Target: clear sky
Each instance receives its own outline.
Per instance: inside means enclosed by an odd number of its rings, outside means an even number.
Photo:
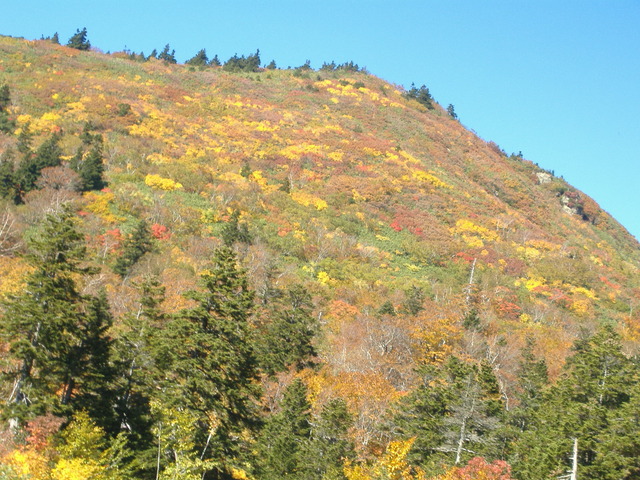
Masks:
[[[264,64],[274,59],[279,67],[300,66],[308,59],[316,69],[325,61],[353,61],[377,76],[398,85],[425,84],[441,105],[453,104],[462,123],[486,140],[495,141],[506,153],[519,152],[589,195],[640,239],[640,14],[640,0],[311,0],[184,0],[178,1],[112,0],[29,0],[3,2],[0,33],[32,39],[59,33],[62,44],[79,28],[87,27],[91,44],[106,52],[127,49],[148,53],[170,43],[181,63],[203,48],[224,61],[235,54],[248,55],[259,49]]]

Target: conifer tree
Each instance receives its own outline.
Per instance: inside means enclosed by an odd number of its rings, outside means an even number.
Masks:
[[[216,467],[208,474],[215,478],[225,478],[234,460],[245,446],[242,440],[257,424],[256,401],[260,393],[256,383],[258,372],[248,320],[253,306],[254,294],[249,288],[245,271],[239,268],[234,252],[229,247],[222,247],[214,252],[213,265],[201,280],[203,289],[189,292],[186,296],[197,304],[192,308],[184,310],[169,323],[164,331],[158,348],[159,368],[165,372],[166,380],[163,384],[164,403],[188,409],[197,415],[198,437],[194,443],[202,459],[212,459]]]
[[[87,37],[87,31],[86,27],[81,30],[77,29],[76,33],[71,37],[70,37],[66,46],[79,50],[87,51],[92,47]]]
[[[23,159],[16,170],[16,181],[19,186],[21,196],[36,188],[36,183],[40,176],[43,169],[49,167],[55,167],[61,165],[62,150],[59,145],[61,138],[60,134],[53,134],[41,144],[34,155],[28,150],[29,134],[27,133],[22,140],[26,143],[20,144],[18,149],[27,150]]]
[[[153,421],[151,404],[155,396],[156,387],[163,375],[156,365],[161,362],[157,359],[156,340],[165,324],[166,317],[160,307],[164,299],[164,289],[157,277],[147,277],[139,285],[135,285],[140,291],[139,305],[136,311],[125,316],[123,321],[125,330],[119,337],[115,345],[115,349],[120,373],[116,396],[116,408],[118,416],[118,424],[127,434],[131,448],[136,452],[137,463],[141,471],[150,471],[156,464],[155,446],[152,434]]]
[[[302,477],[306,480],[345,480],[344,467],[345,461],[352,460],[355,456],[354,446],[349,437],[349,430],[353,423],[353,419],[344,400],[340,399],[333,399],[323,406],[319,416],[313,422],[311,437],[304,447],[303,458]]]
[[[110,318],[104,299],[90,297],[80,294],[75,278],[92,273],[91,269],[83,266],[86,251],[83,237],[76,227],[73,215],[67,208],[59,214],[47,216],[41,230],[28,240],[29,252],[26,258],[34,270],[27,277],[24,292],[7,297],[0,329],[3,340],[8,346],[11,366],[5,374],[14,386],[6,415],[15,421],[23,421],[31,416],[51,412],[64,415],[77,406],[91,407],[90,397],[100,394],[99,388],[107,383],[109,341],[106,332],[110,323]]]
[[[281,410],[267,419],[259,440],[258,455],[259,472],[258,477],[265,480],[278,480],[284,478],[301,479],[303,471],[306,467],[304,461],[305,449],[308,445],[311,432],[311,420],[310,411],[311,407],[307,399],[307,389],[305,385],[300,379],[296,379],[285,390],[280,406]]]
[[[91,149],[86,156],[81,156],[74,162],[73,168],[80,176],[82,184],[81,187],[82,191],[100,190],[106,187],[106,183],[104,179],[104,172],[105,168],[104,163],[101,143],[96,143]]]
[[[13,133],[16,126],[15,121],[11,119],[9,115],[8,108],[11,103],[10,92],[9,85],[5,84],[0,87],[0,132],[9,133]]]
[[[145,253],[152,252],[153,244],[150,230],[145,220],[141,220],[137,224],[131,235],[127,237],[123,245],[123,249],[122,253],[116,260],[113,271],[123,277],[127,276],[130,272],[132,267],[143,257]]]
[[[209,61],[205,49],[201,49],[196,55],[185,62],[186,64],[194,66],[200,66],[202,67],[207,65]]]
[[[170,45],[166,44],[164,48],[160,54],[158,54],[157,58],[164,61],[168,63],[174,64],[178,63],[175,57],[175,50],[171,50],[171,53],[170,50]]]
[[[292,366],[299,368],[308,363],[315,352],[312,341],[318,328],[317,322],[312,315],[312,304],[310,295],[302,286],[298,285],[289,289],[277,298],[269,307],[267,317],[257,330],[256,348],[262,368],[268,375],[283,371]]]

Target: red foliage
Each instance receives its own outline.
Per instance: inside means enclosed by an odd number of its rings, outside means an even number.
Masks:
[[[451,480],[512,480],[511,473],[511,468],[509,464],[503,461],[499,460],[489,463],[482,457],[475,457],[469,461],[465,467],[460,468],[456,468],[452,471]]]
[[[171,237],[171,233],[166,226],[159,224],[156,223],[151,226],[151,232],[153,236],[157,239],[162,240],[167,240]]]
[[[403,227],[399,224],[398,220],[394,220],[390,225],[391,228],[398,232],[402,231],[403,229]]]

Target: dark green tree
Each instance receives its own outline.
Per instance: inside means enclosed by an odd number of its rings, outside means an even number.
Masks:
[[[17,192],[15,178],[15,171],[13,153],[11,150],[7,150],[0,158],[0,197],[10,199],[15,202],[17,199]]]
[[[309,442],[311,431],[311,407],[307,399],[307,389],[305,385],[300,379],[296,379],[286,389],[280,404],[280,410],[267,419],[258,441],[257,455],[258,471],[258,478],[266,480],[279,480],[283,478],[302,479],[302,470],[307,467],[304,461],[305,450]]]
[[[145,220],[141,220],[136,225],[132,233],[124,241],[121,255],[117,258],[113,268],[113,271],[122,277],[126,277],[130,272],[133,266],[147,253],[153,251],[153,242],[149,226]]]
[[[174,64],[178,63],[175,57],[175,50],[171,50],[169,44],[167,44],[162,51],[157,57],[159,59],[164,61],[168,63]]]
[[[258,365],[255,356],[249,322],[255,294],[249,289],[246,272],[238,267],[236,256],[230,248],[222,247],[214,252],[213,265],[201,279],[202,289],[188,292],[186,296],[196,305],[179,313],[165,328],[158,348],[159,367],[165,374],[166,380],[161,387],[166,405],[174,405],[186,408],[197,416],[198,430],[201,435],[195,440],[200,458],[212,460],[215,466],[206,478],[229,478],[229,467],[246,447],[244,439],[257,427]]]
[[[217,54],[210,60],[209,65],[211,66],[218,67],[222,65],[221,61],[219,59]]]
[[[623,354],[619,336],[610,325],[604,325],[595,334],[579,339],[574,346],[575,353],[568,359],[561,379],[546,391],[542,402],[528,428],[515,443],[513,466],[515,474],[524,479],[544,478],[550,475],[560,475],[570,469],[574,439],[578,439],[578,478],[585,479],[621,478],[621,472],[608,470],[611,464],[606,461],[608,451],[604,450],[602,442],[604,432],[621,427],[628,421],[622,414],[631,399],[630,391],[637,380],[637,367]],[[615,417],[616,428],[609,422]]]
[[[406,296],[405,301],[403,304],[403,310],[410,315],[416,315],[421,312],[424,308],[423,304],[426,297],[424,290],[420,287],[414,285],[409,288],[405,293]]]
[[[104,178],[104,173],[105,169],[103,157],[102,144],[97,142],[86,155],[82,155],[82,150],[79,151],[80,155],[76,155],[71,166],[79,175],[81,180],[81,191],[101,190],[107,186]]]
[[[253,237],[249,231],[246,223],[239,223],[240,212],[236,210],[231,214],[230,218],[224,225],[221,232],[221,236],[226,246],[231,246],[237,242],[250,245],[253,241]]]
[[[40,178],[41,172],[44,168],[60,166],[62,161],[61,157],[63,153],[59,145],[61,138],[61,134],[52,134],[49,138],[45,140],[34,154],[27,152],[16,170],[16,181],[19,186],[21,196],[36,188],[36,181]]]
[[[447,112],[450,117],[457,120],[458,116],[455,111],[454,106],[453,104],[449,104],[447,108]]]
[[[8,107],[10,106],[11,102],[10,90],[8,84],[3,84],[5,85],[0,86],[0,132],[9,133],[13,133],[16,127],[15,121],[11,119],[9,114]]]
[[[412,82],[411,88],[405,93],[405,97],[416,100],[416,101],[429,109],[433,109],[433,99],[430,93],[428,88],[423,84],[420,88],[416,88]]]
[[[110,323],[108,308],[103,297],[93,297],[80,294],[76,279],[91,274],[92,270],[84,266],[86,251],[83,235],[79,232],[71,212],[67,208],[59,214],[47,216],[41,228],[28,239],[29,252],[25,258],[34,269],[27,277],[23,292],[8,296],[5,302],[0,330],[3,340],[8,347],[9,368],[5,372],[5,376],[15,387],[5,412],[6,417],[21,421],[47,412],[66,416],[73,408],[91,408],[94,404],[90,399],[100,394],[101,385],[107,385],[109,340],[106,332]],[[101,421],[108,417],[107,411],[100,414]]]
[[[188,64],[188,65],[204,67],[204,66],[208,65],[209,61],[205,49],[202,49],[195,55],[184,63]]]
[[[88,39],[87,33],[87,29],[83,28],[82,30],[78,29],[74,35],[70,37],[68,41],[67,46],[75,49],[80,50],[86,51],[90,49],[91,45]]]
[[[164,297],[165,288],[156,277],[148,276],[139,284],[133,284],[140,292],[139,304],[136,310],[127,314],[123,320],[123,331],[116,341],[114,348],[119,374],[115,399],[118,424],[127,435],[131,449],[135,451],[140,475],[154,470],[156,457],[155,444],[152,433],[153,419],[151,409],[151,401],[156,395],[157,386],[162,383],[163,373],[157,366],[162,360],[158,358],[161,354],[156,347],[167,319],[161,307]]]
[[[303,456],[302,478],[306,480],[345,480],[344,469],[344,461],[355,459],[355,451],[353,443],[349,436],[349,430],[353,424],[353,419],[343,399],[333,399],[324,405],[318,418],[314,419],[310,438],[304,447]]]
[[[300,285],[295,285],[279,296],[270,304],[264,319],[258,326],[256,333],[256,348],[259,360],[263,370],[270,375],[284,371],[288,368],[293,366],[300,368],[309,363],[315,352],[312,341],[318,328],[318,324],[312,313],[313,306],[310,295],[306,289]]]

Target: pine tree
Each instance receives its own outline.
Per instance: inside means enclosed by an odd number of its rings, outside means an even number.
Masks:
[[[6,83],[0,87],[0,132],[9,133],[13,133],[16,127],[15,121],[11,119],[9,115],[8,108],[11,104],[10,91],[9,87]]]
[[[83,28],[82,30],[78,29],[74,35],[69,38],[67,45],[69,47],[79,50],[87,51],[92,47],[87,37],[87,29]]]
[[[170,50],[170,45],[168,44],[167,43],[161,53],[157,56],[157,58],[164,61],[168,63],[174,64],[178,63],[175,57],[175,50],[171,50],[171,53]]]
[[[145,253],[151,252],[153,248],[153,244],[150,230],[145,220],[141,220],[137,224],[131,235],[127,237],[123,245],[122,253],[116,260],[113,271],[123,277],[126,277],[130,272],[133,266],[143,257]]]
[[[215,478],[224,478],[233,461],[244,447],[242,438],[246,438],[246,432],[255,429],[257,420],[256,401],[259,394],[257,385],[258,369],[248,322],[255,295],[249,288],[245,271],[238,267],[235,254],[226,246],[215,251],[212,268],[202,278],[202,290],[188,292],[187,297],[196,303],[195,307],[184,310],[169,323],[164,331],[158,349],[159,367],[167,376],[163,388],[164,402],[170,405],[178,405],[195,413],[200,436],[195,443],[203,459],[213,459],[216,466],[210,474]]]
[[[186,64],[194,66],[200,66],[202,67],[207,65],[209,61],[205,49],[201,49],[196,55],[185,62]]]
[[[268,418],[258,442],[258,451],[257,460],[259,465],[258,478],[266,480],[279,480],[283,478],[302,479],[302,471],[305,467],[304,458],[305,449],[310,438],[311,430],[310,404],[307,399],[307,389],[305,385],[300,379],[295,379],[285,391],[280,406],[280,411]]]
[[[8,297],[0,326],[2,337],[9,349],[9,358],[14,366],[5,373],[14,387],[5,415],[15,421],[23,421],[31,416],[51,412],[65,415],[81,404],[89,408],[89,397],[100,393],[96,389],[108,370],[108,355],[109,341],[105,333],[110,322],[106,304],[102,300],[80,294],[75,278],[91,274],[92,270],[83,266],[86,252],[83,235],[78,231],[72,213],[67,208],[59,214],[47,216],[38,234],[28,239],[29,253],[25,258],[34,270],[27,277],[24,292]]]
[[[303,456],[302,479],[307,480],[342,480],[346,479],[344,472],[345,461],[352,460],[355,456],[354,446],[349,437],[349,430],[353,423],[353,419],[344,400],[340,399],[334,399],[324,405],[319,416],[313,422],[311,437],[304,446]]]
[[[104,172],[105,168],[104,163],[101,143],[95,144],[86,156],[82,156],[72,163],[72,167],[80,176],[82,184],[81,187],[82,191],[101,190],[106,187],[106,183],[104,179]]]
[[[312,315],[312,307],[311,296],[301,285],[292,287],[271,304],[265,320],[257,329],[256,348],[262,368],[268,375],[283,371],[292,366],[300,368],[306,364],[315,353],[312,341],[318,328],[317,322]]]
[[[594,334],[578,340],[574,346],[575,353],[568,359],[561,378],[555,385],[547,390],[528,430],[522,434],[514,446],[514,473],[525,480],[543,478],[555,472],[563,472],[569,469],[574,440],[578,439],[578,477],[584,479],[620,478],[620,472],[608,471],[605,467],[608,452],[602,448],[602,434],[612,429],[611,419],[615,418],[616,427],[622,426],[630,420],[621,414],[631,399],[629,383],[637,381],[637,367],[623,354],[619,336],[610,325],[604,325]]]
[[[62,151],[59,145],[61,138],[60,134],[52,134],[49,138],[45,140],[33,156],[28,150],[16,171],[16,180],[19,187],[21,196],[36,188],[36,181],[40,178],[41,172],[44,168],[60,166],[62,161]],[[28,143],[28,133],[24,140]],[[23,149],[27,148],[25,143]]]

